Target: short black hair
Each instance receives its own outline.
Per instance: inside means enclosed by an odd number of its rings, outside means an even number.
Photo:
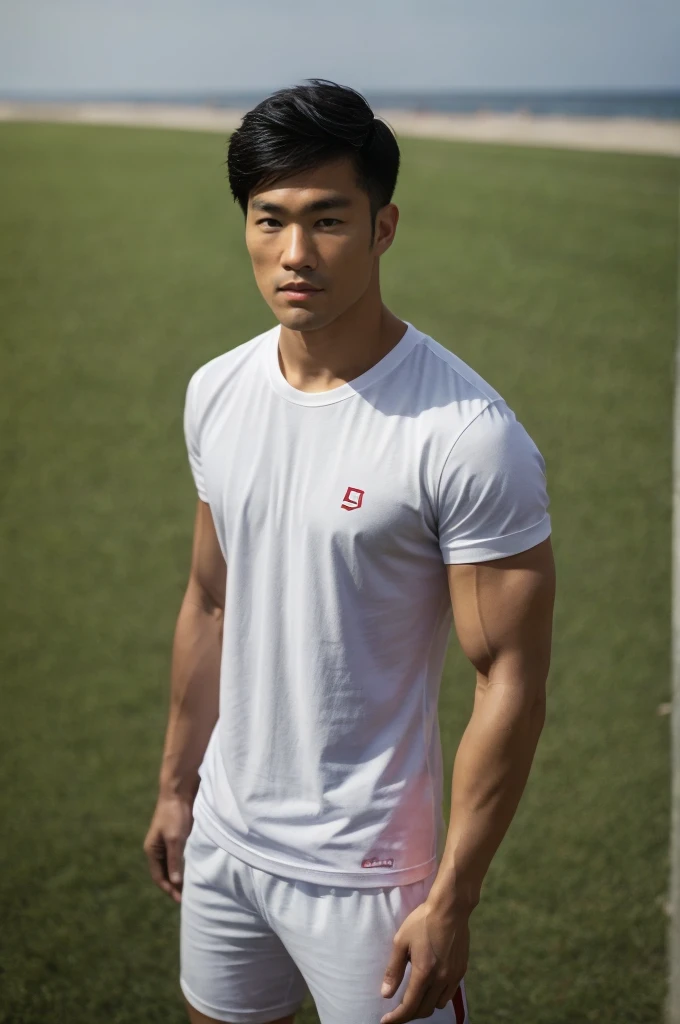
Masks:
[[[227,154],[228,177],[232,194],[245,216],[251,192],[327,162],[345,157],[351,158],[356,168],[358,184],[369,196],[373,234],[377,211],[391,201],[396,185],[400,162],[399,146],[392,130],[385,122],[375,117],[366,99],[355,90],[326,79],[307,79],[304,84],[278,90],[245,114],[239,127],[230,137]]]

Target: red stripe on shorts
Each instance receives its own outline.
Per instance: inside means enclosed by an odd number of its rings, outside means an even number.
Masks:
[[[453,997],[453,1003],[455,1014],[455,1020],[456,1024],[465,1024],[465,1009],[462,991],[461,987],[459,985]]]

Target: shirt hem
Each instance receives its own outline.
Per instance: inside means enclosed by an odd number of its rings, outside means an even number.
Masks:
[[[530,549],[549,537],[551,533],[551,520],[548,513],[534,526],[503,537],[493,538],[477,545],[446,548],[442,550],[443,559],[445,564],[464,564],[474,562],[488,561],[523,552]]]
[[[194,817],[203,831],[219,846],[251,866],[281,877],[323,885],[357,888],[369,888],[411,884],[428,877],[439,865],[435,857],[420,864],[398,869],[382,870],[367,868],[360,871],[343,871],[291,863],[261,853],[246,845],[225,830],[224,826],[216,821],[199,790],[194,805]]]

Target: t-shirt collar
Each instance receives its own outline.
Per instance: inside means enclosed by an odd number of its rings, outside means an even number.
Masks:
[[[365,390],[396,367],[412,350],[422,337],[420,333],[409,321],[405,321],[407,330],[397,344],[379,361],[358,377],[335,388],[319,392],[306,392],[293,387],[282,374],[279,362],[279,340],[282,326],[278,323],[269,333],[264,346],[264,355],[270,382],[274,390],[282,397],[298,405],[311,406],[323,406],[340,402]]]

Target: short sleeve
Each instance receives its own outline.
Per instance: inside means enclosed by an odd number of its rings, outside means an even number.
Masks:
[[[449,452],[440,478],[437,504],[439,543],[444,563],[464,563],[492,560],[525,551],[546,539],[551,533],[544,461],[537,447],[504,401],[496,401],[485,407],[462,432]]]
[[[196,404],[198,379],[200,371],[196,371],[189,382],[186,393],[184,411],[184,431],[189,463],[199,498],[204,502],[208,501],[202,467],[198,431],[198,422]]]

